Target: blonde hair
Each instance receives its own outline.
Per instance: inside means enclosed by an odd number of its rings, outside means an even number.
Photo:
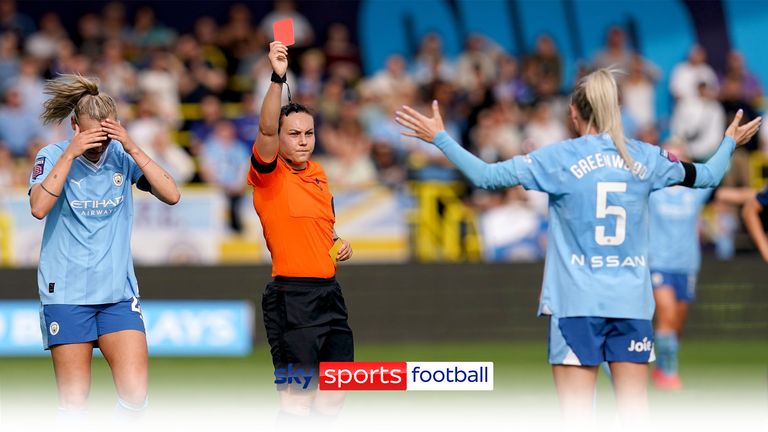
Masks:
[[[69,117],[70,113],[74,113],[76,122],[80,115],[85,114],[95,120],[102,120],[112,116],[117,117],[117,109],[115,101],[108,95],[99,92],[97,79],[86,78],[78,74],[63,74],[57,78],[46,82],[43,92],[51,97],[44,104],[44,110],[41,116],[43,124],[58,123]]]
[[[629,169],[633,171],[634,161],[628,151],[621,121],[618,92],[618,87],[614,75],[618,70],[607,68],[603,68],[590,73],[579,80],[574,89],[571,96],[571,102],[575,107],[581,117],[588,122],[587,131],[593,127],[600,133],[608,133],[622,158]]]

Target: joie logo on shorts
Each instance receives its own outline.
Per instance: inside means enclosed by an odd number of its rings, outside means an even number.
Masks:
[[[54,336],[58,334],[60,328],[58,323],[54,321],[50,324],[49,329],[50,334]]]
[[[646,352],[651,351],[653,345],[651,341],[646,337],[645,337],[640,341],[631,340],[628,349],[629,352]]]

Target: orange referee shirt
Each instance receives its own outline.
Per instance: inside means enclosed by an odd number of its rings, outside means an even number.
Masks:
[[[335,220],[332,197],[325,172],[319,164],[308,161],[305,170],[295,170],[283,160],[276,155],[273,161],[263,161],[254,148],[247,182],[254,187],[253,204],[261,222],[266,243],[272,258],[272,276],[328,278],[335,276],[336,266],[329,253],[334,243],[333,236]]]

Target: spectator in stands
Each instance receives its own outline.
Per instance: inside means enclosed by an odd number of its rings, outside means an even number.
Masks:
[[[203,60],[209,63],[211,67],[225,71],[227,70],[227,58],[221,49],[217,44],[217,35],[219,31],[218,25],[212,17],[208,16],[201,16],[195,21],[194,28],[194,35],[200,47]]]
[[[706,161],[717,149],[721,139],[722,132],[726,123],[725,113],[720,103],[716,98],[717,94],[715,89],[710,86],[705,80],[698,84],[698,97],[686,97],[679,99],[674,109],[670,127],[672,134],[683,139],[687,142],[687,151],[690,158],[696,162]]]
[[[226,58],[227,64],[226,71],[228,76],[232,76],[237,75],[240,66],[240,62],[246,57],[250,47],[252,34],[257,33],[252,26],[252,15],[248,6],[244,3],[235,3],[229,8],[228,22],[220,27],[217,37],[217,44],[221,49]]]
[[[13,31],[22,41],[32,34],[33,34],[36,29],[34,22],[30,17],[17,11],[16,0],[0,0],[0,33],[3,33],[7,31]]]
[[[323,47],[323,51],[326,61],[326,75],[343,79],[346,83],[350,84],[357,81],[361,76],[361,61],[358,48],[351,41],[348,27],[342,23],[333,23],[328,28],[326,41]]]
[[[155,134],[147,144],[142,147],[147,155],[169,173],[174,180],[179,185],[183,185],[189,182],[195,176],[195,165],[190,155],[175,142],[173,141],[169,132],[167,129],[157,129]]]
[[[119,40],[124,43],[129,41],[131,29],[126,21],[126,13],[124,3],[120,1],[109,1],[104,7],[102,11],[102,21],[103,25],[102,29],[105,40]]]
[[[252,141],[254,136],[258,135],[259,119],[259,112],[256,108],[256,102],[254,99],[253,93],[249,92],[242,93],[240,104],[240,116],[233,120],[237,133],[238,139],[246,143]]]
[[[442,39],[438,33],[428,33],[423,38],[418,52],[411,68],[410,74],[419,85],[425,85],[437,79],[445,81],[453,81],[455,74],[455,66],[447,59],[444,56],[442,48]]]
[[[324,123],[320,129],[318,137],[324,150],[324,157],[322,163],[330,184],[340,186],[362,186],[374,184],[376,177],[376,170],[371,158],[372,143],[365,133],[359,120],[359,108],[356,102],[349,100],[345,100],[342,105],[338,121]]]
[[[191,35],[186,34],[179,37],[176,43],[175,55],[183,65],[186,71],[180,75],[181,80],[180,87],[185,102],[198,102],[206,94],[214,94],[221,97],[226,89],[227,82],[226,69],[226,62],[221,51],[208,49],[210,56],[206,54],[206,48]],[[225,66],[218,66],[211,58],[221,56],[217,61]],[[207,24],[200,24],[199,27],[207,27]]]
[[[149,144],[160,131],[167,129],[170,125],[166,124],[158,114],[156,96],[151,93],[144,93],[138,100],[136,106],[136,117],[127,123],[126,128],[129,134],[142,149],[146,151]]]
[[[406,73],[406,62],[404,58],[398,54],[394,54],[387,59],[385,69],[379,71],[367,80],[367,89],[375,96],[383,97],[392,95],[398,93],[402,87],[412,87],[416,84],[411,76]]]
[[[689,53],[687,60],[675,66],[671,74],[670,81],[670,91],[677,102],[684,99],[695,99],[699,97],[701,83],[705,84],[706,88],[712,89],[716,94],[718,90],[718,84],[717,77],[712,67],[707,64],[707,54],[703,47],[697,44],[692,47]]]
[[[78,52],[94,59],[98,57],[102,51],[102,46],[104,39],[102,28],[101,18],[95,14],[89,13],[80,17],[78,21],[78,31],[75,37],[74,41],[78,48]]]
[[[77,52],[77,48],[74,43],[74,42],[69,39],[66,39],[59,41],[56,57],[48,64],[48,70],[44,72],[45,76],[51,77],[66,73],[73,70],[74,59]]]
[[[493,88],[493,95],[495,100],[507,103],[513,102],[518,104],[527,105],[533,101],[532,91],[525,81],[520,75],[517,59],[509,55],[503,55],[499,57],[499,73]]]
[[[738,81],[741,87],[740,91],[742,99],[749,103],[754,108],[759,108],[762,102],[763,90],[759,77],[747,69],[743,55],[737,51],[733,50],[728,53],[725,73],[721,78],[721,83],[726,80],[730,79]]]
[[[336,122],[340,115],[341,108],[346,92],[344,81],[337,78],[333,78],[326,81],[316,108],[320,122]]]
[[[457,60],[456,67],[455,82],[458,87],[469,92],[477,90],[478,87],[487,87],[490,83],[494,81],[497,75],[496,62],[499,52],[498,46],[492,45],[489,40],[479,34],[474,34],[469,36],[465,42],[465,48]]]
[[[612,26],[608,31],[606,35],[605,47],[596,55],[593,63],[596,68],[604,68],[613,67],[622,71],[628,71],[631,67],[634,55],[633,50],[628,47],[626,34],[623,28],[619,26]]]
[[[141,92],[154,94],[158,105],[158,115],[170,124],[174,124],[178,120],[180,115],[179,80],[180,71],[183,66],[178,60],[168,52],[164,50],[157,50],[152,53],[149,68],[140,72],[138,78],[138,87]]]
[[[141,7],[136,11],[133,29],[128,32],[128,40],[133,56],[137,58],[140,53],[152,48],[169,48],[173,43],[176,37],[175,31],[157,22],[154,10],[151,6],[146,5]]]
[[[523,131],[524,147],[525,153],[533,151],[552,143],[560,142],[568,138],[568,133],[566,128],[562,119],[553,117],[550,101],[540,99],[534,102],[531,108],[528,120],[525,122]]]
[[[7,86],[18,75],[20,59],[18,47],[18,36],[13,32],[7,31],[0,34],[0,88]]]
[[[301,72],[298,78],[298,84],[296,90],[296,94],[309,95],[315,97],[319,96],[323,88],[324,73],[325,67],[325,58],[323,52],[318,49],[310,49],[303,53],[299,60],[301,64]],[[345,83],[342,78],[337,79],[342,82],[342,89]]]
[[[206,182],[221,189],[228,200],[229,218],[229,224],[234,233],[242,233],[242,224],[239,212],[239,204],[245,192],[246,184],[246,177],[250,163],[250,154],[246,144],[237,139],[235,129],[232,123],[227,120],[221,120],[216,123],[213,133],[204,143],[201,155],[201,175]]]
[[[515,106],[498,103],[479,112],[477,123],[470,132],[471,151],[485,162],[492,163],[509,159],[514,156],[522,153],[522,137],[518,118],[520,113],[515,113],[510,109]]]
[[[29,115],[24,109],[23,104],[19,90],[15,87],[9,87],[4,94],[4,104],[0,109],[0,138],[7,146],[11,153],[15,157],[24,157],[27,153],[28,146],[31,140],[42,135],[42,128],[38,119]]]
[[[562,83],[562,61],[556,47],[554,40],[548,35],[542,33],[536,40],[533,54],[527,57],[524,64],[524,76],[527,82],[533,89],[535,93],[538,97],[548,97],[553,96],[559,93]]]
[[[42,112],[42,107],[45,101],[44,90],[44,82],[41,77],[40,68],[40,60],[28,56],[21,59],[18,76],[10,84],[16,88],[20,95],[23,111],[36,120]]]
[[[743,110],[743,117],[747,122],[759,116],[758,112],[754,108],[746,93],[742,75],[731,74],[724,76],[720,84],[720,97],[721,103],[725,112],[726,120],[732,119],[738,110]],[[758,138],[756,135],[736,151],[742,150],[750,153],[758,149]]]
[[[628,74],[620,83],[622,103],[622,109],[625,114],[630,117],[638,128],[643,128],[654,124],[656,120],[655,91],[655,83],[652,78],[646,71],[646,63],[642,57],[638,55],[634,55],[630,60]]]
[[[201,146],[210,138],[218,124],[224,120],[223,110],[221,101],[216,95],[207,95],[202,100],[200,104],[200,119],[191,121],[189,125],[190,137],[190,141],[193,150],[193,154],[200,154]]]
[[[131,102],[135,101],[137,94],[137,70],[131,63],[125,60],[123,42],[118,39],[110,39],[103,44],[103,48],[100,60],[96,63],[96,68],[102,88],[116,99],[116,103],[125,102]]]
[[[59,15],[54,12],[46,12],[40,20],[40,29],[29,37],[25,42],[25,50],[27,54],[42,60],[52,60],[55,56],[59,41],[68,38],[68,34],[61,22]]]

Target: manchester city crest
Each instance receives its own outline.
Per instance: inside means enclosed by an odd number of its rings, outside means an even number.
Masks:
[[[114,185],[119,187],[120,186],[123,184],[124,178],[123,174],[118,172],[114,173],[112,178]]]

